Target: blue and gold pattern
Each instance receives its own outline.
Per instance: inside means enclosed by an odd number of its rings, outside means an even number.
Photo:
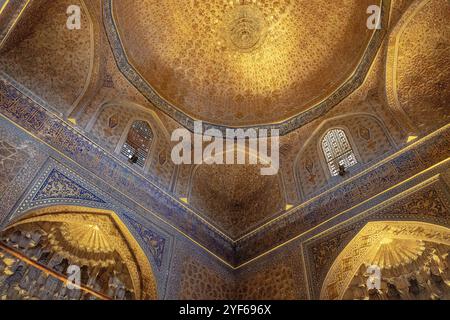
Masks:
[[[146,228],[128,215],[124,215],[127,221],[133,226],[147,246],[154,259],[156,264],[159,269],[162,264],[163,257],[166,240],[161,236],[154,232]]]
[[[54,169],[47,178],[42,186],[33,199],[34,200],[64,199],[69,199],[84,200],[102,203],[106,203],[104,201],[69,178],[63,174]]]
[[[158,215],[174,225],[194,240],[230,264],[239,265],[260,255],[268,250],[312,229],[333,218],[343,219],[342,213],[347,211],[356,214],[368,206],[395,194],[401,190],[392,190],[374,200],[355,207],[358,203],[385,191],[390,187],[419,174],[428,167],[434,168],[415,180],[421,181],[438,172],[446,165],[435,166],[449,157],[450,126],[445,127],[381,162],[339,185],[341,188],[333,188],[317,196],[314,200],[300,205],[260,228],[239,239],[231,239],[199,217],[197,214],[174,199],[151,181],[135,174],[131,169],[117,162],[109,154],[71,127],[45,110],[42,106],[27,97],[4,77],[0,82],[0,111],[3,115],[21,126],[83,167],[94,173],[113,188],[118,190],[150,211]]]

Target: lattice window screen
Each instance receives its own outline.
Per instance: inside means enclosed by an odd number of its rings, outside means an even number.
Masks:
[[[331,129],[325,136],[322,142],[322,149],[324,153],[330,172],[332,176],[337,176],[339,173],[339,165],[344,165],[346,169],[353,166],[358,163],[354,152],[344,131],[340,129]]]
[[[152,142],[154,136],[150,126],[147,122],[143,121],[135,121],[132,125],[129,132],[126,140],[121,150],[121,154],[131,160],[133,156],[136,156],[137,158],[136,164],[140,166],[140,167],[144,167]]]

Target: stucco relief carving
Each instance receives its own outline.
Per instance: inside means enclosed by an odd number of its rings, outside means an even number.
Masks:
[[[346,247],[339,256],[329,271],[323,285],[320,298],[325,299],[333,299],[342,298],[344,292],[353,276],[364,261],[371,260],[370,256],[374,254],[373,249],[383,238],[406,239],[412,239],[433,242],[450,245],[450,232],[448,228],[424,223],[401,221],[403,222],[378,222],[368,223]]]
[[[272,127],[280,128],[283,135],[315,119],[331,109],[360,86],[375,56],[386,30],[377,30],[369,41],[369,33],[354,30],[366,27],[366,10],[370,3],[353,2],[340,10],[329,8],[335,4],[329,3],[318,7],[312,4],[301,10],[296,8],[297,2],[280,1],[275,4],[256,1],[248,5],[254,11],[261,10],[265,19],[254,18],[259,15],[253,12],[249,21],[236,30],[244,30],[243,39],[244,47],[269,44],[266,52],[277,51],[282,47],[286,54],[273,56],[255,50],[245,54],[259,54],[258,59],[253,59],[240,55],[236,57],[226,50],[227,44],[216,36],[224,14],[241,4],[210,3],[204,4],[197,2],[179,9],[177,2],[150,4],[143,1],[142,8],[131,11],[125,9],[129,4],[124,1],[106,2],[103,12],[109,38],[120,69],[139,91],[158,108],[189,129],[193,129],[193,120],[198,118],[204,120],[205,128],[214,127],[224,131],[228,125],[258,125],[265,128]],[[333,26],[347,19],[352,22],[352,29],[347,25],[337,28],[336,33],[347,27],[346,40],[352,39],[353,46],[340,47],[339,51],[352,48],[347,57],[362,53],[361,65],[356,66],[356,61],[344,64],[327,63],[328,68],[320,69],[315,59],[326,59],[332,50],[313,49],[310,53],[312,47],[334,42],[334,34],[324,25],[318,28],[331,39],[315,43],[313,38],[306,40],[309,46],[293,45],[301,39],[298,33],[289,31],[299,28],[299,21],[303,22],[306,29],[302,34],[315,34],[320,31],[311,31],[308,19],[316,16],[318,8],[332,12],[340,12],[340,17],[329,24]],[[182,35],[174,32],[171,39],[164,36],[157,46],[150,46],[152,53],[133,55],[128,61],[125,52],[136,53],[144,47],[132,49],[137,36],[141,43],[148,40],[140,36],[142,29],[147,35],[149,27],[156,30],[153,34],[166,34],[165,19],[157,18],[158,14],[166,14],[170,11],[176,20],[187,24]],[[347,82],[346,77],[326,83],[334,89],[326,90],[326,99],[321,102],[317,95],[323,95],[324,89],[319,94],[310,96],[319,86],[307,79],[305,83],[293,76],[292,68],[311,71],[306,74],[321,74],[320,80],[324,78],[323,72],[328,72],[340,65],[350,65],[357,70]],[[235,63],[241,60],[241,65],[256,63],[261,65],[252,67],[257,77],[250,75],[245,80],[235,76]],[[263,20],[269,25],[267,36],[272,41],[260,41],[263,37],[250,30],[260,29],[257,25],[264,25]],[[388,25],[390,1],[382,1],[384,25]],[[285,64],[284,57],[300,59],[292,65]],[[208,11],[207,7],[216,7],[210,17],[200,13]],[[131,21],[134,32],[121,32]],[[301,100],[314,107],[309,109],[294,102]],[[148,15],[136,16],[134,12],[143,12],[151,10]],[[334,71],[328,79],[344,73]],[[290,34],[295,41],[285,41]],[[333,19],[331,15],[325,13],[321,16]],[[208,21],[215,23],[214,27],[208,26]],[[221,69],[230,65],[226,73]],[[262,83],[252,85],[254,79]],[[270,75],[264,71],[270,66]],[[163,46],[168,39],[168,49]],[[355,51],[354,43],[360,44]],[[195,61],[204,61],[200,66]],[[183,56],[187,52],[191,52],[190,56]],[[186,70],[193,75],[187,77]],[[157,82],[152,78],[158,74]],[[274,113],[279,117],[275,122]],[[293,17],[301,13],[303,17]],[[241,107],[251,105],[250,109]],[[336,83],[343,85],[335,88]],[[231,77],[227,83],[227,74]],[[213,60],[219,56],[219,61]],[[160,57],[161,52],[166,56]]]
[[[11,182],[12,183],[15,177],[23,167],[28,157],[28,155],[23,148],[17,147],[11,144],[7,141],[2,139],[0,142],[0,193],[1,195]]]
[[[70,265],[76,265],[85,271],[87,279],[82,278],[83,284],[90,287],[111,298],[132,299],[157,299],[156,286],[151,267],[147,258],[124,225],[112,211],[71,206],[55,206],[32,211],[22,218],[14,222],[1,232],[1,243],[5,246],[4,250],[11,250],[51,269],[65,277],[64,273]],[[105,283],[105,276],[110,280],[117,275],[123,286],[119,288],[112,285],[111,281]]]
[[[43,99],[58,113],[68,116],[78,103],[88,88],[93,64],[94,39],[91,19],[82,0],[73,1],[63,0],[61,1],[49,1],[34,10],[38,10],[40,19],[37,19],[30,30],[26,30],[27,37],[8,50],[0,55],[0,63],[2,70]],[[82,21],[82,30],[71,31],[64,27],[67,19],[66,12],[67,8],[70,4],[75,4],[83,8]]]
[[[362,165],[370,163],[385,154],[395,149],[395,145],[390,135],[382,122],[377,117],[367,114],[353,114],[341,116],[327,120],[319,126],[305,143],[302,149],[299,153],[294,163],[294,168],[303,201],[319,190],[329,184],[330,174],[324,155],[321,142],[324,134],[329,130],[335,128],[343,129],[345,131],[353,150],[356,154],[357,159],[361,164],[349,169],[350,171],[357,170]]]
[[[149,124],[154,135],[148,154],[149,158],[144,168],[144,172],[150,172],[154,178],[167,187],[169,187],[173,172],[175,169],[172,161],[167,161],[170,156],[170,137],[167,130],[157,115],[153,112],[127,101],[105,103],[94,116],[88,125],[87,128],[91,136],[103,146],[113,153],[119,153],[124,143],[133,121],[145,121]]]
[[[444,0],[416,0],[410,6],[394,28],[388,44],[386,71],[386,91],[389,104],[399,118],[403,120],[403,125],[413,133],[415,132],[426,134],[448,123],[450,119],[450,114],[448,106],[449,96],[450,62],[448,53],[449,41],[449,34],[446,22],[450,17],[450,4]]]

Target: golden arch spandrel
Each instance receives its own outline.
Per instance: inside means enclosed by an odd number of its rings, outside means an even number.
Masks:
[[[53,206],[34,210],[14,221],[1,232],[5,233],[14,229],[26,228],[34,224],[45,223],[58,226],[63,236],[53,236],[53,245],[57,245],[61,256],[74,257],[74,246],[77,253],[85,253],[80,257],[75,257],[81,262],[90,262],[95,263],[95,257],[106,257],[108,252],[117,252],[128,270],[131,280],[136,299],[143,300],[157,300],[156,281],[150,264],[144,252],[125,225],[113,211],[75,206]],[[69,246],[68,251],[63,250],[65,245]]]
[[[400,221],[381,222],[369,222],[350,242],[342,251],[335,260],[327,274],[322,286],[320,295],[320,299],[329,300],[342,299],[346,289],[354,275],[362,264],[373,259],[375,256],[380,243],[385,239],[418,240],[426,241],[446,245],[450,245],[450,229],[440,226],[432,224],[420,222]]]

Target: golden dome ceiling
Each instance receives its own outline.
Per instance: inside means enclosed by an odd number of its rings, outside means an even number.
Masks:
[[[161,97],[173,107],[192,118],[223,126],[249,126],[282,122],[299,114],[326,99],[353,75],[373,37],[373,32],[366,27],[367,9],[374,2],[370,0],[326,1],[288,0],[273,1],[173,0],[160,1],[146,0],[138,1],[122,0],[112,2],[114,20],[127,60],[139,75]]]

